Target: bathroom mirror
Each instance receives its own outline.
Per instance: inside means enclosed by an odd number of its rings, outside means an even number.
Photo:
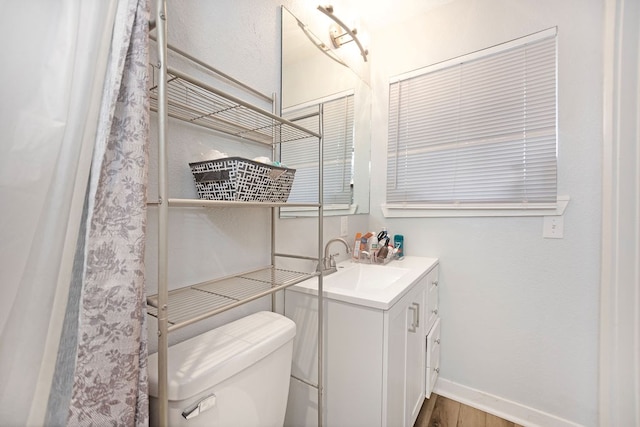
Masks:
[[[329,33],[330,20],[320,12],[313,9],[297,16],[283,6],[282,11],[282,72],[281,115],[315,131],[320,126],[318,116],[309,120],[308,116],[322,108],[325,140],[324,149],[324,216],[369,213],[369,199],[371,90],[368,81],[368,65],[357,55],[345,56],[350,53],[347,49],[337,50],[330,46]],[[317,202],[317,153],[315,169],[308,159],[299,157],[309,156],[313,149],[302,144],[282,144],[281,153],[283,162],[297,171],[289,201]],[[316,209],[280,208],[281,218],[318,215]],[[304,200],[305,193],[311,200]]]

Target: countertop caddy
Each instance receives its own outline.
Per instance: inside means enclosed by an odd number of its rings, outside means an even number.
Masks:
[[[324,357],[325,402],[324,415],[327,425],[412,426],[425,399],[433,389],[439,370],[439,322],[437,298],[439,263],[438,259],[412,256],[383,265],[360,264],[349,260],[338,264],[336,272],[325,277],[323,283],[325,322]],[[317,397],[309,391],[306,382],[317,382],[316,343],[317,284],[312,281],[304,281],[287,289],[285,295],[285,315],[296,322],[298,333],[295,340],[291,384],[285,426],[312,425],[317,416]]]

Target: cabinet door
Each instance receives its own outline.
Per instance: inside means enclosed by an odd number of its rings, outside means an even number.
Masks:
[[[423,280],[413,291],[407,310],[407,324],[405,332],[407,335],[406,346],[407,344],[406,357],[405,409],[406,413],[404,426],[413,426],[424,401],[425,389],[425,384],[423,380],[425,369],[425,348],[424,339],[426,333],[424,327],[425,318],[424,297],[425,288]]]
[[[424,341],[425,333],[423,325],[424,315],[424,287],[423,282],[416,286],[388,311],[388,317],[386,350],[387,354],[385,395],[386,405],[386,427],[392,427],[403,426],[410,427],[414,424],[424,399],[424,370],[425,366],[424,347]]]
[[[425,381],[426,390],[425,397],[429,398],[434,387],[439,374],[440,363],[440,318],[438,318],[427,336],[427,341]]]
[[[404,395],[405,391],[406,347],[408,321],[409,317],[408,309],[404,297],[388,311],[385,349],[386,357],[385,365],[386,373],[386,383],[384,388],[385,398],[385,426],[389,427],[404,426],[405,408]]]

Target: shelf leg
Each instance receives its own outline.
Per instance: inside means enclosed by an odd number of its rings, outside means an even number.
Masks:
[[[168,107],[166,93],[167,71],[167,57],[166,0],[158,0],[156,4],[157,53],[159,64],[158,99],[158,151],[159,155],[158,178],[159,205],[158,210],[158,404],[158,417],[159,425],[163,427],[168,426],[168,309],[168,288],[167,284],[168,260],[168,194],[166,173],[168,169],[166,136],[168,112]]]

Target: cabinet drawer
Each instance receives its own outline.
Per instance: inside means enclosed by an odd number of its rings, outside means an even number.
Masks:
[[[440,326],[441,322],[440,318],[437,318],[434,325],[427,336],[426,351],[425,387],[425,397],[429,398],[439,374],[440,348]]]
[[[436,267],[427,277],[428,282],[427,287],[428,288],[427,295],[426,314],[425,312],[426,323],[425,327],[428,332],[432,328],[438,317],[438,294],[439,290],[438,283],[438,267]]]

